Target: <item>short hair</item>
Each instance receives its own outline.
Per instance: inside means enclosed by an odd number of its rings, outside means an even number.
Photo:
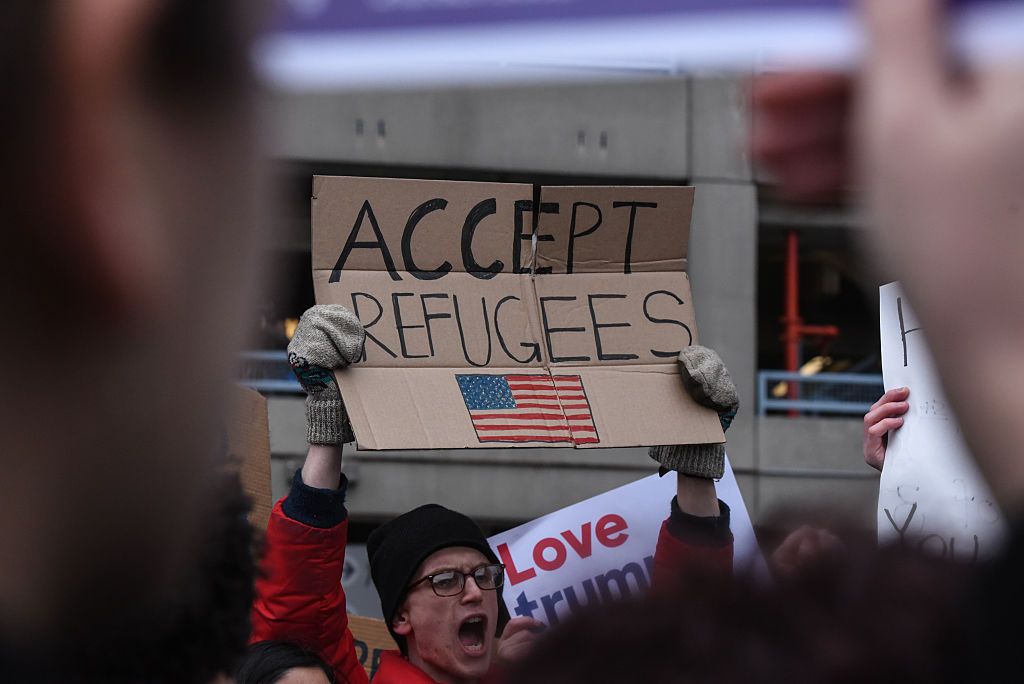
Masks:
[[[322,658],[315,653],[292,642],[280,641],[263,641],[251,645],[234,673],[235,684],[276,684],[289,670],[297,668],[319,668],[325,675],[331,684],[338,684],[331,669]]]

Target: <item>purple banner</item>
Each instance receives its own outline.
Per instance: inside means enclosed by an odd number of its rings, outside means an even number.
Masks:
[[[677,74],[686,69],[741,69],[790,66],[842,69],[856,65],[864,45],[854,0],[278,0],[276,19],[260,47],[258,60],[272,82],[296,89],[408,87],[420,88],[443,84],[486,84],[592,78],[611,75],[640,77]],[[968,61],[1024,59],[1024,0],[949,0],[949,43],[956,55]]]
[[[750,12],[769,13],[776,10],[800,10],[823,11],[849,8],[852,0],[279,0],[272,27],[272,32],[291,33],[322,33],[384,31],[396,29],[431,29],[485,25],[543,22],[582,21],[600,19],[628,19],[684,16],[691,14]],[[971,6],[1005,6],[1016,4],[1021,0],[950,0],[949,4],[959,8]]]

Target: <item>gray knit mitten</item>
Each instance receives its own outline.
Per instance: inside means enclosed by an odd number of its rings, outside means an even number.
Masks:
[[[736,415],[739,405],[738,393],[724,364],[716,352],[704,346],[689,346],[680,352],[678,362],[683,384],[689,394],[697,403],[717,411],[724,432],[728,429]],[[689,476],[711,479],[721,478],[724,473],[725,449],[723,444],[696,444],[692,445],[668,445],[651,447],[649,451],[651,458],[660,463],[663,469],[673,470]]]
[[[356,316],[342,305],[317,305],[307,310],[301,317],[293,337],[288,346],[288,358],[293,372],[306,392],[307,439],[310,444],[340,444],[351,441],[354,437],[341,396],[333,375],[335,369],[346,367],[361,356],[366,333]]]

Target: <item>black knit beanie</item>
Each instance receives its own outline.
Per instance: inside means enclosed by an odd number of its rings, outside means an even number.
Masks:
[[[467,547],[480,551],[491,563],[499,562],[480,529],[469,517],[436,504],[426,504],[401,515],[377,528],[369,535],[367,546],[372,578],[380,598],[382,611],[388,630],[405,653],[404,639],[392,631],[392,618],[402,603],[408,586],[421,563],[434,552],[448,547]],[[499,588],[498,593],[499,619],[496,627],[499,634],[508,618]]]

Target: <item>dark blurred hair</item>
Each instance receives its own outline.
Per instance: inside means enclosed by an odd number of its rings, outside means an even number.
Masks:
[[[5,105],[0,108],[0,130],[6,131],[3,153],[0,157],[0,203],[7,208],[3,236],[18,257],[5,259],[0,278],[0,302],[9,313],[16,317],[31,315],[31,308],[15,306],[20,299],[12,293],[16,283],[35,284],[29,278],[42,261],[46,248],[37,237],[28,234],[27,227],[48,218],[51,224],[55,222],[54,211],[45,209],[46,186],[45,181],[53,144],[46,137],[48,113],[52,120],[54,65],[52,0],[8,0],[0,4],[0,90],[4,95]]]
[[[331,684],[338,684],[330,668],[317,654],[293,643],[281,641],[263,641],[250,646],[234,674],[236,684],[275,684],[290,670],[296,668],[318,668],[324,673]]]
[[[697,681],[736,682],[833,682],[890,681],[913,682],[962,680],[969,657],[969,630],[966,569],[900,551],[856,553],[823,559],[788,579],[772,584],[696,570],[682,577],[679,586],[661,589],[641,601],[599,606],[582,612],[549,633],[526,661],[512,671],[508,681],[524,684],[569,684],[589,682],[674,682]]]
[[[245,651],[251,628],[250,617],[256,571],[255,536],[247,518],[249,503],[236,472],[219,473],[210,495],[214,511],[202,529],[193,570],[174,601],[161,606],[157,612],[136,613],[116,624],[94,624],[86,634],[67,635],[65,643],[39,645],[48,655],[19,653],[20,671],[32,674],[8,679],[1,668],[0,680],[73,683],[209,684],[216,676],[230,674]],[[0,667],[3,653],[0,648]]]

